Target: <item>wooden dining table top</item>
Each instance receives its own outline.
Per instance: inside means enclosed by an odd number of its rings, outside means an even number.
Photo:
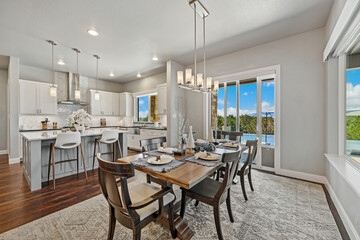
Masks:
[[[224,165],[220,162],[216,166],[210,167],[191,162],[186,162],[186,163],[178,167],[167,172],[156,172],[143,167],[138,166],[134,166],[135,169],[160,179],[171,183],[177,185],[186,189],[190,189],[222,166]],[[118,159],[117,162],[129,163],[145,156],[146,152],[135,155]],[[233,152],[236,150],[226,149],[221,149],[217,148],[213,153],[222,154],[228,152]],[[183,156],[174,156],[175,159],[183,159],[187,157],[194,155],[192,154],[187,154]],[[247,148],[243,147],[242,146],[241,151],[243,151]]]

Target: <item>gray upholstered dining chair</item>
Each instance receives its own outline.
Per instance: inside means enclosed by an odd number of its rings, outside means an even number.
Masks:
[[[164,210],[168,210],[168,217],[169,225],[172,237],[176,238],[176,230],[174,225],[173,204],[176,198],[173,192],[172,188],[165,188],[161,189],[153,185],[146,183],[140,183],[132,187],[128,187],[127,179],[132,177],[135,175],[133,165],[129,163],[109,162],[102,159],[99,152],[97,156],[99,164],[98,175],[99,184],[103,194],[109,205],[109,221],[108,240],[112,240],[114,235],[116,220],[125,227],[133,230],[133,240],[141,240],[141,229],[158,218],[162,218],[162,214]]]
[[[235,222],[232,214],[230,193],[232,182],[236,174],[238,168],[240,157],[240,151],[239,148],[236,152],[223,153],[221,161],[226,165],[225,170],[225,174],[222,182],[221,183],[209,177],[208,177],[193,187],[189,189],[180,188],[182,189],[181,210],[180,215],[183,219],[184,215],[186,206],[186,196],[196,200],[212,206],[213,208],[215,223],[219,240],[220,239],[223,239],[220,220],[219,210],[222,203],[226,200],[226,203],[229,216],[231,222]]]

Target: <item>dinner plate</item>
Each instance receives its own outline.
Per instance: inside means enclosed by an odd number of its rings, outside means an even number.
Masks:
[[[163,153],[171,154],[177,149],[173,148],[158,148],[157,151]]]
[[[229,143],[224,143],[223,146],[225,147],[236,148],[240,145]]]
[[[218,139],[218,142],[222,143],[226,143],[230,141],[227,139]]]
[[[171,156],[167,155],[161,155],[159,160],[158,161],[156,157],[149,158],[147,161],[149,164],[158,165],[163,165],[171,162],[173,158]]]
[[[200,156],[199,159],[211,161],[219,160],[220,158],[221,157],[217,154],[212,154],[212,153],[206,156],[207,157],[203,156]]]

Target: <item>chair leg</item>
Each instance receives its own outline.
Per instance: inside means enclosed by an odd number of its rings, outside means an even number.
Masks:
[[[251,190],[254,191],[253,185],[252,182],[251,169],[249,169],[248,178]]]
[[[229,216],[231,222],[234,222],[234,220],[231,207],[231,203],[230,192],[230,188],[228,191],[228,195],[226,201],[227,208]]]
[[[174,223],[174,216],[173,207],[173,203],[171,203],[169,204],[168,215],[169,223],[171,234],[173,239],[175,239],[177,234],[176,235],[176,231]]]
[[[83,163],[84,171],[86,178],[87,181],[88,179],[86,168],[84,157],[84,153],[82,143],[80,143],[81,150]]]
[[[180,216],[182,218],[184,218],[184,216],[186,205],[186,190],[184,189],[182,189],[181,205]]]
[[[114,211],[114,207],[113,209],[110,205],[109,207],[109,221],[108,238],[106,239],[111,240],[112,240],[114,236],[115,227],[116,225],[116,221]]]
[[[48,184],[49,186],[50,172],[51,164],[52,150],[52,144],[50,144],[49,158],[48,167]]]
[[[137,227],[133,230],[133,240],[141,240],[141,228]]]
[[[115,161],[115,143],[112,144],[113,149],[112,154],[112,159],[114,163]]]
[[[199,200],[196,200],[195,205],[196,208],[199,204]]]
[[[216,181],[219,181],[220,179],[220,172],[222,171],[218,170],[217,171]]]
[[[221,227],[220,217],[219,212],[219,206],[214,206],[214,216],[216,228],[218,236],[218,238],[219,240],[223,240],[223,237]]]
[[[150,175],[147,174],[146,177],[148,185],[149,184],[151,183],[151,179]]]
[[[55,147],[53,144],[52,149],[52,164],[53,170],[52,168],[53,176],[53,188],[55,191]]]
[[[242,189],[243,195],[246,201],[248,200],[245,189],[244,175],[242,174],[240,174],[241,187]]]
[[[119,148],[119,155],[121,159],[123,157],[122,150],[120,145],[120,141],[118,139],[117,143]]]
[[[77,152],[77,160],[76,158],[77,162],[77,175],[79,172],[79,146],[76,148]]]
[[[97,142],[95,138],[94,144],[94,148],[93,161],[93,168],[92,168],[94,171],[94,166],[96,155],[96,144]]]

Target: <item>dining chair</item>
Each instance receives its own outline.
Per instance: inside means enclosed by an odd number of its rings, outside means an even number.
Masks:
[[[142,148],[142,152],[150,151],[158,149],[159,145],[162,147],[166,141],[166,137],[157,137],[159,138],[144,139],[140,140],[140,147]]]
[[[133,240],[141,240],[141,229],[153,221],[163,217],[163,212],[167,209],[168,221],[172,237],[176,238],[176,232],[174,223],[173,204],[176,198],[173,192],[172,188],[167,188],[161,189],[153,185],[146,183],[140,183],[132,187],[128,187],[127,179],[132,177],[135,175],[133,165],[129,163],[123,163],[111,162],[103,160],[99,152],[97,156],[99,164],[98,175],[99,184],[103,194],[109,205],[109,217],[108,240],[112,240],[114,236],[115,226],[117,221],[125,227],[133,230]],[[118,182],[120,185],[118,188]]]
[[[162,147],[163,147],[165,142],[166,142],[166,137],[160,137],[156,138],[146,139],[140,140],[140,145],[142,149],[142,152],[150,151],[158,149],[159,145]],[[148,174],[146,174],[147,183],[149,183],[149,185],[152,181],[162,186],[163,187],[171,187],[171,184],[167,182],[152,176]]]
[[[51,143],[50,145],[50,149],[48,167],[48,183],[49,185],[50,175],[50,169],[52,165],[53,184],[53,188],[55,191],[55,165],[60,163],[67,162],[76,161],[77,163],[77,174],[79,171],[79,149],[80,147],[81,151],[83,163],[86,180],[88,180],[87,172],[86,169],[83,149],[81,141],[81,136],[79,132],[67,132],[63,133],[58,133],[56,139],[55,143]],[[61,154],[60,157],[60,161],[56,162],[55,161],[55,149],[62,150],[67,150],[74,149],[75,147],[77,151],[76,154],[77,157],[74,159],[61,160]]]
[[[115,161],[115,146],[117,143],[119,150],[119,154],[121,158],[123,156],[122,151],[120,146],[119,137],[119,131],[117,130],[104,130],[102,134],[101,138],[95,138],[94,146],[93,163],[93,167],[92,167],[94,170],[95,158],[97,153],[96,152],[96,145],[98,144],[99,153],[101,153],[101,144],[112,145],[113,149],[112,151],[103,153],[101,154],[112,154],[112,161]]]
[[[237,174],[240,178],[241,186],[244,198],[247,202],[248,198],[245,189],[245,177],[247,174],[248,178],[249,184],[252,191],[254,191],[253,185],[252,182],[252,176],[251,174],[252,164],[256,156],[257,152],[258,137],[254,140],[247,140],[246,145],[248,149],[247,158],[246,156],[246,161],[243,163],[240,162],[239,167]],[[222,176],[224,171],[225,171],[225,167],[223,167],[218,170],[217,175],[217,180],[219,180],[221,174]]]
[[[226,200],[226,203],[229,216],[231,222],[235,222],[232,214],[230,193],[232,182],[236,174],[238,167],[240,155],[240,150],[232,152],[224,153],[221,160],[226,166],[225,171],[225,175],[222,182],[217,181],[209,177],[206,178],[202,181],[193,187],[189,189],[181,188],[182,192],[181,207],[180,215],[183,219],[184,215],[186,206],[186,196],[196,200],[212,206],[213,210],[216,228],[219,239],[223,239],[220,220],[219,210],[222,203]]]
[[[215,130],[217,131],[213,130],[213,134],[214,140],[216,138],[217,139],[221,139],[222,137],[222,130]]]
[[[243,133],[242,132],[228,131],[222,131],[221,134],[222,134],[222,138],[223,138],[229,137],[229,140],[237,141],[241,142],[241,138],[243,135]]]

